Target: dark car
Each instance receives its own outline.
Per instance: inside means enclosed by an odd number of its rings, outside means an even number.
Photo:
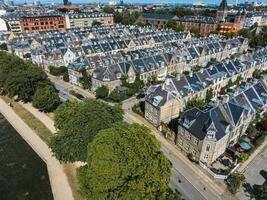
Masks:
[[[141,99],[145,97],[147,95],[143,92],[139,93],[136,97],[136,99]]]
[[[82,95],[78,93],[75,94],[76,98],[78,98],[79,100],[83,100],[85,97]]]

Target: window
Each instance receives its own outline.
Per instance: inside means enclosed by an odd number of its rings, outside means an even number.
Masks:
[[[193,144],[194,143],[196,145],[198,145],[198,139],[194,138]]]
[[[191,139],[191,135],[188,133],[186,133],[186,139],[190,140]]]
[[[211,146],[212,145],[208,144],[206,146],[206,152],[210,152]]]
[[[179,137],[178,142],[178,144],[182,146],[183,144],[182,138],[181,140]]]
[[[203,159],[206,160],[208,160],[208,156],[209,158],[208,154],[205,154]]]
[[[212,139],[216,138],[215,137],[215,132],[213,131],[208,131],[207,134],[207,138]]]
[[[184,146],[185,150],[187,150],[188,152],[189,148],[189,144],[186,143]]]

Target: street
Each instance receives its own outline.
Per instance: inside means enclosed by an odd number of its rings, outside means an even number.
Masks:
[[[77,86],[75,86],[69,83],[64,81],[58,77],[53,76],[49,74],[47,74],[51,82],[54,83],[55,88],[59,91],[59,96],[62,101],[70,100],[73,99],[77,99],[68,93],[70,92],[68,91],[73,90],[77,93],[85,97],[91,98],[95,98],[95,96],[91,93],[88,91],[82,89]]]

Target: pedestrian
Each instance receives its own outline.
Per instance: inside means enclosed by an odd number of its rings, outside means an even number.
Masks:
[[[206,187],[203,188],[205,192],[206,188]]]
[[[181,180],[179,178],[178,182],[181,183]]]

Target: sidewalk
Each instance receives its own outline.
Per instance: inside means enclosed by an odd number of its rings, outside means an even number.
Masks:
[[[51,152],[46,143],[41,140],[37,134],[15,113],[11,107],[9,107],[0,97],[0,111],[9,122],[32,148],[42,159],[46,162],[50,181],[51,186],[53,194],[55,200],[74,200],[72,192],[65,173],[64,172],[63,168],[57,159],[53,157]]]
[[[20,102],[19,102],[22,106],[38,119],[53,133],[56,133],[57,132],[55,127],[54,126],[54,121],[45,114],[46,113],[41,112],[37,109],[33,107],[31,103],[27,103],[27,104]]]
[[[254,158],[258,155],[264,150],[265,146],[267,146],[267,137],[265,137],[265,141],[255,150],[249,158],[249,159],[244,162],[238,169],[239,172],[244,172],[249,164],[254,160]]]

